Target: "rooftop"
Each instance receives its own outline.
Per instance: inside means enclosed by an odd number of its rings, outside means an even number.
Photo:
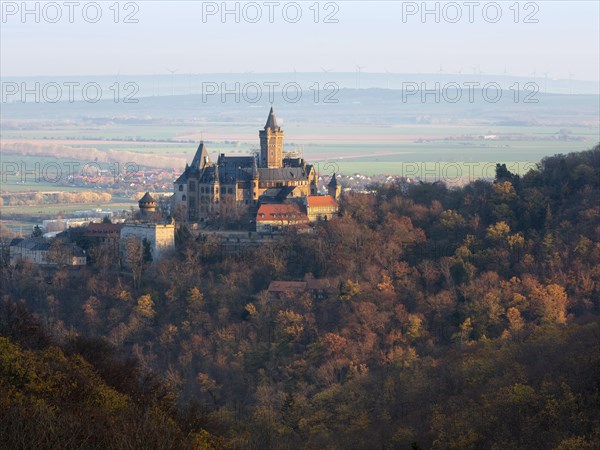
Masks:
[[[151,196],[149,192],[146,192],[142,198],[137,202],[142,203],[156,203],[156,200]]]
[[[91,223],[87,228],[85,234],[88,237],[95,237],[111,235],[119,235],[120,231],[123,226],[122,224],[102,223]]]
[[[288,204],[265,204],[261,205],[257,213],[256,219],[258,222],[263,221],[285,220],[308,221],[308,218],[300,205],[293,203]]]
[[[338,205],[336,201],[332,196],[328,195],[324,195],[320,196],[307,196],[308,208],[317,207],[337,207]]]
[[[282,292],[304,292],[307,287],[307,283],[302,281],[272,281],[268,288],[268,292],[274,293],[275,292],[281,293]]]

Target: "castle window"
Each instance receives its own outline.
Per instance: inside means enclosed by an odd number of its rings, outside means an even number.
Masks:
[[[200,193],[204,193],[204,187],[200,187]]]
[[[195,183],[192,181],[190,181],[189,184],[189,189],[190,191],[194,191],[195,189]]]
[[[182,201],[186,201],[186,195],[182,195]]]
[[[183,191],[183,185],[179,185],[179,191]]]

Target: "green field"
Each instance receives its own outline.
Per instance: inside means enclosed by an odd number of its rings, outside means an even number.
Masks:
[[[424,177],[430,172],[442,177],[490,177],[488,163],[504,162],[518,164],[512,171],[522,173],[546,156],[590,149],[600,141],[598,95],[541,95],[538,104],[515,103],[508,97],[496,105],[483,102],[450,104],[423,103],[414,98],[408,103],[401,101],[400,90],[341,90],[339,104],[314,104],[308,96],[296,104],[276,104],[276,114],[285,133],[284,151],[297,150],[323,174],[334,172],[369,175],[382,174]],[[221,103],[216,97],[206,104],[199,95],[146,97],[140,103],[126,105],[104,100],[94,105],[79,101],[69,105],[53,104],[3,104],[2,131],[0,138],[2,162],[24,162],[28,168],[34,164],[72,162],[66,155],[74,155],[77,162],[84,163],[93,158],[112,161],[122,152],[121,162],[134,160],[149,167],[160,167],[182,171],[186,161],[190,163],[202,135],[213,160],[221,153],[241,155],[259,147],[258,130],[263,127],[269,104]],[[8,177],[3,173],[1,191],[6,192],[69,190],[76,188],[58,186],[45,180],[21,182],[19,176]],[[62,146],[67,148],[61,157]]]
[[[22,230],[26,235],[34,225],[40,224],[43,219],[51,218],[55,218],[61,215],[67,215],[81,210],[104,209],[109,209],[113,211],[129,210],[138,206],[136,201],[119,198],[113,198],[113,201],[108,203],[84,203],[62,204],[35,205],[27,206],[4,206],[0,207],[0,220],[13,231],[20,233]]]
[[[137,202],[133,201],[125,201],[121,198],[116,201],[107,203],[82,203],[60,204],[52,204],[21,206],[2,206],[0,209],[0,214],[4,217],[15,215],[55,215],[61,213],[72,213],[81,210],[89,210],[98,208],[115,210],[129,210],[132,206],[137,208]]]
[[[494,178],[496,163],[505,163],[510,171],[522,175],[536,166],[536,162],[495,160],[489,161],[467,162],[463,161],[449,162],[397,162],[393,163],[377,162],[342,162],[334,161],[317,163],[317,168],[321,174],[341,173],[347,175],[361,174],[370,176],[379,174],[404,176],[410,178],[417,178],[427,181],[439,181],[443,180],[452,183],[459,181],[459,179],[472,181],[479,178]]]

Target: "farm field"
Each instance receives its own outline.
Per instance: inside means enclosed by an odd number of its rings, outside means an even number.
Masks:
[[[403,162],[385,162],[363,161],[359,162],[339,161],[333,161],[316,163],[321,174],[339,173],[347,175],[360,174],[370,176],[379,174],[404,176],[410,178],[418,178],[427,182],[442,181],[453,183],[460,181],[473,181],[480,178],[493,178],[495,173],[495,167],[497,163],[504,163],[511,172],[522,175],[535,166],[537,161],[517,161],[496,160],[492,161],[484,161],[470,162],[466,161],[444,162],[421,161]]]
[[[379,161],[487,161],[499,158],[524,161],[540,159],[545,156],[588,148],[598,141],[598,129],[594,127],[573,127],[569,129],[568,139],[559,139],[560,127],[451,127],[438,125],[422,126],[369,127],[333,126],[326,128],[315,126],[298,127],[290,124],[286,129],[286,150],[301,150],[309,161],[351,158],[370,161],[377,157]],[[109,130],[96,130],[90,133],[90,139],[83,137],[77,128],[61,130],[59,135],[52,130],[44,130],[24,133],[2,132],[3,158],[9,160],[19,153],[28,154],[19,147],[25,144],[44,149],[47,153],[61,151],[51,146],[62,146],[81,149],[82,156],[87,148],[104,152],[109,151],[130,152],[143,155],[171,156],[188,161],[194,154],[198,142],[203,138],[211,154],[228,153],[246,153],[258,147],[257,127],[244,127],[226,126],[213,124],[209,127],[202,127],[197,131],[180,134],[181,127],[165,127],[161,132],[161,139],[181,139],[187,142],[146,142],[153,136],[151,127],[133,127],[130,133],[137,141],[119,137],[112,141],[96,140],[101,133],[106,133],[105,137],[116,135]],[[483,139],[483,136],[494,136],[493,139]]]
[[[114,198],[110,203],[82,203],[60,204],[37,205],[23,206],[0,206],[0,220],[10,229],[14,232],[20,233],[21,231],[25,232],[31,228],[45,219],[68,215],[77,211],[99,209],[117,211],[128,210],[137,207],[137,202],[128,199],[118,198]]]
[[[51,214],[70,213],[81,210],[87,210],[100,208],[104,209],[119,210],[128,210],[133,206],[137,206],[137,204],[134,200],[116,199],[108,203],[81,203],[59,204],[36,205],[22,206],[1,206],[1,212],[3,216],[18,215],[44,215]]]

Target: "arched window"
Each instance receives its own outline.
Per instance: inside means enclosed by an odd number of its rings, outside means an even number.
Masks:
[[[182,201],[186,201],[186,195],[182,195]]]
[[[183,185],[179,185],[179,191],[183,191]]]

